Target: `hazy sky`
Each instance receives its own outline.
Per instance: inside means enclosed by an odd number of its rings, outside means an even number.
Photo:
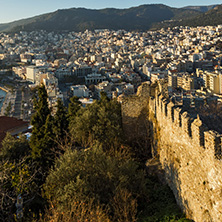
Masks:
[[[122,8],[126,8],[143,4],[147,4],[160,3],[175,7],[181,7],[189,5],[202,5],[221,4],[221,0],[212,0],[214,1],[206,0],[187,0],[185,1],[177,0],[122,0],[0,0],[0,23],[3,23],[30,17],[41,14],[56,11],[54,10],[60,9],[76,7],[80,7],[91,8],[96,9],[109,7]]]

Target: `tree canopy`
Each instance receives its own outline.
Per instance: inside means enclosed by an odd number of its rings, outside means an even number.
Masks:
[[[86,147],[91,146],[97,143],[98,144],[103,145],[104,148],[109,149],[114,146],[119,145],[123,134],[122,130],[121,115],[121,108],[119,103],[115,100],[109,100],[106,96],[102,96],[102,98],[100,101],[96,101],[92,104],[84,108],[79,109],[75,117],[71,119],[69,127],[71,135],[74,141],[75,141],[81,146]]]
[[[135,221],[137,210],[137,200],[149,201],[146,186],[146,181],[144,171],[138,169],[137,163],[131,160],[124,160],[108,156],[99,147],[95,147],[92,149],[76,151],[68,150],[61,158],[56,161],[55,169],[51,171],[47,178],[45,186],[46,194],[50,201],[57,203],[59,206],[57,210],[61,212],[70,210],[67,206],[72,204],[73,200],[81,202],[82,201],[88,204],[93,200],[95,209],[98,207],[108,209],[109,215],[113,215],[113,217],[120,218],[120,217],[122,208],[126,210],[125,215],[121,216],[123,219],[120,221]]]
[[[83,108],[76,97],[71,98],[68,114],[60,99],[57,103],[57,110],[54,116],[48,106],[46,88],[42,85],[38,90],[38,94],[34,100],[35,113],[32,118],[31,123],[33,127],[31,138],[29,142],[25,136],[13,137],[8,134],[2,143],[0,154],[0,221],[17,221],[15,201],[20,194],[24,200],[23,209],[23,221],[68,221],[81,222],[90,221],[107,222],[116,221],[120,222],[153,221],[159,222],[163,221],[168,222],[184,221],[181,213],[169,188],[162,185],[156,179],[146,174],[142,161],[136,161],[129,153],[138,151],[125,142],[122,126],[121,113],[121,106],[117,101],[108,99],[105,94],[101,94],[101,99]],[[56,141],[60,141],[64,149],[60,151]],[[67,136],[72,139],[67,143],[62,143]]]

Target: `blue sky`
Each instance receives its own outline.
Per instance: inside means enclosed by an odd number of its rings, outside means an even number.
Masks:
[[[221,0],[215,0],[211,1],[207,0],[187,0],[185,1],[171,0],[116,0],[0,0],[0,23],[3,23],[30,17],[41,14],[56,11],[54,10],[60,9],[76,7],[80,7],[91,8],[96,9],[109,7],[120,8],[126,8],[143,4],[147,4],[160,3],[165,4],[169,6],[176,7],[181,7],[189,5],[202,5],[221,4]]]

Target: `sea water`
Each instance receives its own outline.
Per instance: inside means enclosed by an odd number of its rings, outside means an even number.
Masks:
[[[0,89],[0,110],[1,110],[5,97],[7,93],[4,91]],[[1,98],[4,97],[4,99]]]

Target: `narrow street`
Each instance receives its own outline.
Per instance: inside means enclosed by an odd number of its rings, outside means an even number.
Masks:
[[[22,118],[21,113],[22,98],[22,94],[21,87],[17,89],[16,96],[15,104],[14,109],[13,117],[20,119]]]
[[[12,116],[16,118],[21,119],[28,121],[30,121],[31,116],[32,104],[31,100],[32,96],[32,94],[30,90],[27,86],[28,85],[20,85],[16,90],[15,94],[16,96],[14,106],[14,111],[12,114]]]

